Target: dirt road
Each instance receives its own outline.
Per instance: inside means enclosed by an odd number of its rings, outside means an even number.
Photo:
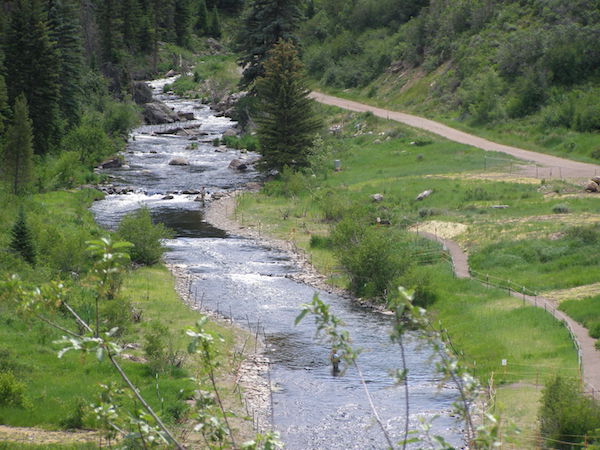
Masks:
[[[600,174],[600,165],[578,162],[567,159],[500,144],[455,129],[435,121],[408,114],[375,107],[313,91],[310,96],[317,101],[324,104],[336,106],[345,109],[358,112],[371,112],[376,116],[403,123],[412,127],[422,129],[453,141],[483,149],[484,150],[501,152],[538,165],[545,169],[541,174],[538,167],[537,176],[547,178],[566,178],[583,180]],[[534,172],[527,175],[536,175],[534,167],[527,169]]]

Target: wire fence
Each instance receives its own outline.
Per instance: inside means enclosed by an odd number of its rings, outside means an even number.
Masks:
[[[500,171],[507,172],[512,175],[521,175],[542,180],[547,179],[583,178],[588,178],[600,175],[600,166],[589,170],[584,173],[571,169],[565,168],[560,166],[544,165],[530,161],[484,155],[483,158],[483,168],[484,172],[491,171]]]

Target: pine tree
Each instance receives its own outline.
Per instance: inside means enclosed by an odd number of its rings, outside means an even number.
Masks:
[[[83,68],[81,33],[77,6],[73,0],[50,0],[49,5],[49,14],[50,36],[56,47],[59,55],[59,76],[61,80],[59,106],[62,116],[70,126],[76,125],[80,117],[80,109],[82,74]]]
[[[302,0],[253,0],[244,13],[240,30],[236,39],[237,49],[241,56],[238,62],[244,69],[243,76],[240,84],[244,87],[248,87],[260,76],[264,73],[263,64],[269,51],[280,39],[289,40],[295,43],[297,39],[293,34],[302,16],[301,11]]]
[[[217,7],[215,6],[212,11],[209,19],[208,32],[209,37],[220,38],[222,33],[221,28],[219,15]]]
[[[174,21],[177,45],[184,47],[189,47],[190,44],[192,19],[192,6],[190,0],[176,0],[175,4]]]
[[[194,27],[195,32],[200,36],[207,33],[208,27],[208,19],[209,15],[205,0],[198,0],[196,7],[196,21]]]
[[[119,3],[115,0],[101,0],[99,5],[97,19],[100,31],[101,51],[101,57],[104,67],[120,64],[123,55],[122,48],[123,50],[122,21],[119,12]]]
[[[33,242],[33,238],[30,230],[27,224],[26,217],[23,208],[19,209],[18,217],[16,222],[11,230],[11,236],[10,249],[21,256],[25,261],[32,265],[35,265],[36,254]]]
[[[16,100],[13,108],[14,112],[12,124],[8,127],[6,141],[3,156],[3,177],[8,183],[13,194],[23,194],[31,183],[33,167],[32,126],[28,113],[27,100],[22,93]]]
[[[321,121],[313,112],[313,101],[308,96],[310,91],[302,72],[302,66],[294,45],[289,41],[281,40],[275,45],[264,65],[265,75],[256,81],[256,88],[260,113],[256,121],[258,126],[257,132],[260,140],[262,157],[261,164],[263,170],[275,169],[280,171],[286,166],[297,169],[308,166],[308,151],[316,133],[321,127]]]
[[[46,17],[39,0],[18,0],[13,8],[4,41],[5,49],[6,82],[10,102],[14,103],[16,98],[23,92],[26,96],[34,131],[34,148],[37,154],[45,154],[57,143],[60,137],[60,114],[58,104],[60,96],[58,59],[55,46],[50,40]]]
[[[6,125],[10,116],[10,110],[5,80],[2,74],[0,72],[0,145],[2,140],[1,137],[3,136]]]
[[[142,29],[144,18],[140,4],[138,0],[121,0],[120,3],[121,31],[124,46],[132,53],[140,49],[143,45],[141,41]]]

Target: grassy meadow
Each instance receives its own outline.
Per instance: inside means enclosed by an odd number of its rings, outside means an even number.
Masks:
[[[589,244],[588,232],[579,230],[580,226],[600,220],[600,199],[581,193],[581,188],[564,181],[526,178],[511,170],[511,160],[500,155],[494,158],[480,150],[451,142],[365,114],[343,112],[334,108],[323,107],[328,125],[336,130],[322,144],[330,160],[339,159],[343,169],[336,173],[329,161],[325,168],[314,167],[305,174],[283,173],[279,179],[269,181],[258,194],[240,194],[234,216],[246,226],[267,234],[290,240],[306,253],[313,264],[335,286],[352,289],[352,275],[342,263],[350,248],[335,250],[335,239],[341,225],[349,217],[395,239],[413,239],[409,255],[414,265],[393,281],[411,288],[423,285],[432,319],[446,329],[459,355],[485,385],[492,381],[497,393],[495,408],[504,418],[516,421],[527,430],[515,448],[530,447],[530,437],[536,433],[537,405],[542,386],[554,374],[578,379],[579,371],[576,350],[565,327],[542,310],[527,305],[501,290],[485,287],[475,281],[455,279],[447,262],[439,258],[440,246],[419,239],[405,230],[427,230],[457,240],[468,250],[473,266],[541,290],[590,283],[599,275],[588,260],[598,253]],[[510,265],[521,245],[523,255],[536,255],[534,259],[523,258],[522,265]],[[434,193],[418,202],[416,196],[428,188]],[[377,193],[384,195],[381,201],[373,201],[371,196]],[[576,261],[573,270],[563,270]]]

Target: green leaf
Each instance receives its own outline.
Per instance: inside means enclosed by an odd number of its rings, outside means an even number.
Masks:
[[[303,319],[308,313],[310,311],[307,309],[305,309],[301,311],[301,312],[296,318],[294,322],[294,325],[297,326]]]

